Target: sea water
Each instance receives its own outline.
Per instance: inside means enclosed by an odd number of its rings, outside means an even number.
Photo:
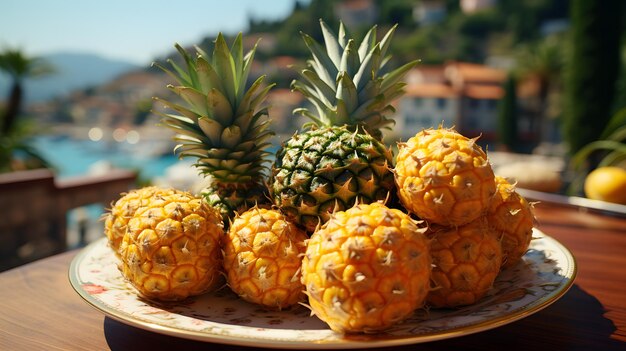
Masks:
[[[67,136],[40,136],[32,140],[32,145],[53,167],[58,178],[64,178],[85,175],[96,172],[98,167],[105,165],[138,171],[140,178],[147,180],[163,175],[166,169],[178,162],[178,158],[173,152],[162,154],[152,154],[148,152],[152,147],[148,144],[140,144],[132,145],[125,143],[73,139]]]

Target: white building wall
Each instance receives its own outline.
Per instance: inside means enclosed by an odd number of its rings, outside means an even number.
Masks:
[[[402,140],[406,140],[425,128],[437,128],[440,124],[449,127],[457,124],[458,106],[459,101],[455,98],[430,98],[404,97],[399,101],[398,110],[396,117],[396,124],[394,128],[396,136]]]
[[[497,129],[497,110],[498,100],[490,99],[474,99],[466,98],[463,102],[463,106],[462,113],[464,114],[463,119],[463,129],[467,131],[489,133],[495,133]]]

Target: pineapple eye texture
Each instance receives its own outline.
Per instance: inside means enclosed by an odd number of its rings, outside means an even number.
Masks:
[[[280,309],[287,308],[303,300],[303,288],[300,277],[301,263],[307,237],[304,231],[286,220],[283,214],[279,211],[260,208],[253,208],[235,217],[223,241],[224,257],[224,266],[229,287],[243,299],[270,309]]]
[[[424,231],[406,213],[390,209],[379,203],[357,205],[345,211],[335,212],[332,219],[314,232],[308,243],[302,266],[302,280],[307,289],[309,304],[313,312],[334,330],[340,332],[370,332],[385,329],[409,316],[424,304],[429,288],[431,273],[431,259]]]
[[[212,290],[220,285],[221,251],[218,243],[223,234],[223,226],[221,216],[217,210],[199,201],[190,194],[178,190],[150,187],[133,191],[120,198],[111,211],[111,215],[117,211],[117,206],[127,211],[135,204],[139,204],[126,225],[126,230],[119,245],[119,234],[113,226],[104,225],[111,248],[116,251],[122,263],[120,268],[124,277],[147,299],[162,300],[180,300]]]
[[[395,176],[400,201],[405,208],[421,218],[440,225],[459,226],[469,223],[486,214],[496,190],[495,176],[484,152],[476,142],[450,129],[439,128],[423,130],[401,145],[396,159]]]

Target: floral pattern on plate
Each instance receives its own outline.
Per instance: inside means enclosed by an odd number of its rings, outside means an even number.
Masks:
[[[522,262],[501,272],[489,293],[476,304],[458,309],[442,309],[418,310],[407,320],[382,333],[369,335],[355,335],[345,336],[333,332],[322,321],[311,315],[307,308],[300,306],[281,311],[268,311],[240,299],[226,287],[218,291],[191,298],[181,302],[157,303],[140,298],[133,287],[124,280],[117,267],[117,259],[103,238],[83,249],[72,261],[69,272],[71,285],[84,299],[110,317],[124,323],[145,329],[170,335],[204,341],[262,347],[285,348],[366,348],[408,344],[436,340],[473,333],[489,329],[515,321],[542,309],[558,299],[570,288],[576,274],[575,260],[569,251],[556,240],[535,229],[530,247]]]

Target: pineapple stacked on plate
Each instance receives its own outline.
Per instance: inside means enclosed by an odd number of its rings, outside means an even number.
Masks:
[[[203,198],[211,205],[221,210],[227,232],[221,239],[223,254],[223,269],[231,289],[245,300],[271,308],[281,309],[297,303],[302,295],[302,286],[299,281],[299,261],[304,248],[305,236],[301,229],[286,221],[282,213],[274,209],[262,209],[258,207],[268,207],[269,197],[266,186],[268,138],[273,134],[268,128],[267,107],[260,108],[268,92],[273,85],[263,85],[264,76],[260,77],[247,88],[247,79],[254,55],[255,47],[244,56],[241,33],[230,48],[221,34],[216,38],[213,56],[209,56],[199,48],[197,58],[192,58],[183,48],[177,47],[186,64],[186,70],[172,63],[175,73],[163,68],[181,84],[170,88],[186,102],[184,106],[163,100],[166,106],[178,114],[163,114],[165,125],[179,133],[177,148],[182,156],[197,158],[196,167],[212,182],[202,193]]]
[[[184,200],[176,199],[182,195],[176,190],[148,188],[135,191],[121,198],[112,208],[106,221],[105,230],[111,246],[121,257],[123,275],[147,298],[176,300],[206,292],[216,286],[205,281],[218,282],[224,270],[229,285],[235,292],[247,300],[274,308],[286,307],[298,301],[303,289],[298,276],[305,236],[302,230],[287,222],[278,210],[259,208],[267,205],[269,197],[265,183],[270,132],[266,108],[261,107],[272,85],[263,85],[264,77],[260,77],[248,87],[247,80],[255,49],[244,55],[241,35],[237,36],[230,49],[221,33],[216,39],[213,54],[209,55],[197,47],[197,57],[192,57],[185,49],[176,45],[184,64],[183,68],[171,60],[172,70],[159,66],[179,84],[167,86],[183,100],[181,104],[159,99],[172,113],[162,113],[163,124],[177,132],[177,150],[181,157],[195,157],[195,167],[211,181],[198,198],[184,193]],[[178,286],[175,292],[156,293],[167,288],[146,282],[157,281],[171,285],[178,279],[200,278],[190,275],[180,278],[176,275],[182,266],[201,270],[210,268],[197,288]],[[211,263],[203,258],[208,236],[211,238]],[[190,213],[186,213],[185,201],[194,202]],[[192,263],[176,252],[196,258]],[[196,218],[195,222],[185,223],[186,215]]]
[[[407,210],[425,220],[430,224],[427,236],[432,240],[430,250],[433,261],[433,288],[426,299],[432,307],[455,307],[473,304],[485,295],[491,287],[503,264],[510,266],[521,259],[528,247],[532,235],[533,217],[528,204],[505,179],[495,176],[485,153],[475,140],[468,138],[453,130],[441,128],[421,131],[404,143],[399,143],[399,152],[396,160],[395,173],[400,201]]]
[[[388,117],[395,109],[389,104],[403,93],[402,77],[416,62],[410,63],[385,74],[386,55],[395,27],[388,31],[378,43],[376,36],[376,26],[372,28],[359,44],[350,37],[341,23],[337,35],[321,21],[324,47],[304,33],[304,40],[313,55],[309,67],[301,72],[301,78],[293,82],[292,87],[303,94],[313,106],[314,110],[302,109],[294,111],[313,119],[310,128],[286,141],[278,153],[273,169],[272,191],[275,203],[294,221],[312,232],[302,264],[302,279],[312,312],[337,332],[372,332],[385,329],[409,316],[422,305],[429,289],[431,261],[423,228],[407,214],[381,204],[395,193],[391,150],[382,143],[382,131],[393,123]]]
[[[425,130],[400,145],[395,167],[391,149],[382,142],[382,131],[391,127],[392,101],[404,93],[403,75],[417,63],[409,63],[386,73],[387,53],[395,26],[378,41],[375,26],[357,43],[340,23],[337,35],[321,20],[324,46],[302,34],[313,58],[291,86],[305,96],[313,107],[293,111],[310,118],[313,122],[284,142],[268,172],[269,120],[263,102],[272,85],[264,85],[264,76],[246,85],[255,49],[244,55],[240,34],[229,48],[222,34],[217,36],[212,56],[197,48],[195,58],[177,44],[184,66],[169,61],[174,70],[159,66],[179,84],[167,86],[183,100],[181,104],[159,99],[170,111],[161,113],[164,125],[176,131],[180,157],[196,157],[195,167],[211,181],[199,197],[173,189],[144,188],[127,193],[117,201],[106,218],[105,233],[121,262],[120,270],[140,294],[150,299],[176,300],[214,290],[223,274],[229,287],[244,300],[272,309],[283,309],[307,301],[311,311],[337,332],[376,332],[402,321],[426,303],[436,307],[452,307],[475,303],[490,288],[501,267],[519,261],[529,243],[533,220],[528,203],[515,192],[514,186],[495,176],[485,154],[475,141],[448,129]],[[385,202],[397,196],[401,205],[391,209]]]
[[[122,197],[115,203],[106,219],[105,230],[110,245],[120,259],[120,269],[123,275],[137,290],[141,295],[149,299],[164,300],[180,300],[212,290],[220,285],[221,250],[220,241],[224,233],[220,213],[200,199],[189,193],[172,189],[162,189],[151,187],[132,191]]]

